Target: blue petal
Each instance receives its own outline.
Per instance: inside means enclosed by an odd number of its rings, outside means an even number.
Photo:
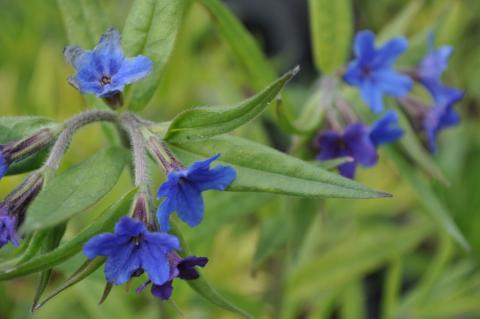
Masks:
[[[413,85],[413,81],[407,76],[390,69],[379,71],[374,74],[375,81],[380,89],[385,92],[392,96],[397,97],[402,97],[408,94],[408,92],[412,89]]]
[[[168,257],[168,253],[173,250],[180,250],[180,243],[176,237],[168,234],[158,233],[150,233],[145,236],[141,251],[142,257],[142,267],[148,275],[150,280],[156,285],[160,285],[171,279],[170,276],[171,271]]]
[[[211,163],[216,160],[221,156],[221,154],[217,154],[206,160],[200,161],[198,161],[195,162],[188,168],[187,175],[189,175],[197,171],[198,170],[208,170]]]
[[[341,175],[347,178],[353,179],[355,177],[356,167],[356,162],[352,161],[354,162],[351,162],[345,163],[337,167]]]
[[[172,280],[169,281],[161,285],[152,285],[151,291],[152,295],[158,298],[163,300],[167,300],[170,298],[173,291]]]
[[[177,203],[176,211],[178,216],[191,227],[198,225],[203,219],[204,208],[204,204],[202,196],[200,190],[193,184],[187,181],[183,183],[179,183],[178,188],[176,195],[176,205]]]
[[[130,279],[134,272],[140,269],[142,265],[141,254],[142,251],[141,246],[131,245],[126,245],[109,256],[106,263],[105,270],[105,274],[107,281],[113,284],[118,285],[126,283]]]
[[[371,110],[375,113],[380,113],[383,109],[383,94],[379,86],[371,81],[366,81],[361,84],[360,89],[362,98],[366,104],[370,106]]]
[[[126,217],[122,217],[117,223],[115,227],[115,235],[120,236],[126,236],[135,237],[141,235],[139,234],[144,234],[147,232],[146,227],[144,223],[138,220],[132,218]]]
[[[176,209],[176,205],[174,201],[175,200],[167,197],[159,207],[157,211],[157,217],[160,227],[161,231],[169,231],[170,229],[169,220],[170,216]],[[172,197],[175,198],[176,195],[172,194]]]
[[[3,205],[0,209],[0,244],[0,248],[9,242],[16,246],[20,245],[19,244],[18,236],[16,230],[17,221],[15,217],[7,215],[9,210],[5,207]]]
[[[102,35],[97,46],[93,49],[94,63],[97,70],[103,75],[112,76],[118,72],[122,64],[124,57],[121,46],[120,38],[120,34],[118,30],[114,28],[110,28]]]
[[[195,162],[188,170],[187,174],[187,178],[195,187],[201,191],[210,190],[223,190],[231,184],[236,177],[236,171],[232,168],[227,166],[223,166],[219,165],[212,169],[209,168],[209,165],[215,160],[219,158],[220,154],[218,154],[207,160]]]
[[[108,256],[114,253],[119,249],[123,247],[128,244],[129,239],[128,237],[122,238],[118,238],[113,234],[108,233],[104,234],[100,234],[93,237],[88,241],[84,244],[83,249],[84,254],[90,259],[93,259],[98,256]]]
[[[152,72],[153,68],[153,64],[151,60],[147,57],[143,56],[135,56],[137,57],[124,59],[117,73],[113,75],[112,80],[112,87],[113,87],[119,90],[123,89],[124,85],[132,83],[144,78]]]
[[[357,59],[362,62],[367,62],[371,61],[374,57],[375,53],[375,37],[374,33],[368,30],[364,30],[366,31],[361,31],[356,34],[354,42],[354,52]]]
[[[328,160],[345,156],[347,156],[346,149],[342,146],[344,145],[343,140],[343,136],[336,132],[332,131],[328,131],[321,134],[317,137],[316,145],[320,148],[320,153],[315,157],[319,160]]]
[[[178,278],[180,278],[186,280],[191,280],[199,278],[200,274],[199,273],[195,268],[196,266],[203,267],[208,263],[208,258],[204,257],[188,256],[179,262],[177,267],[179,271]]]
[[[378,156],[376,150],[369,137],[369,133],[367,127],[361,123],[358,123],[349,125],[345,130],[344,138],[349,154],[349,155],[353,157],[355,161],[364,166],[368,167],[372,166],[376,164],[378,160]]]
[[[384,116],[371,125],[369,135],[371,140],[375,147],[388,143],[392,143],[402,137],[403,131],[399,126],[398,119],[398,115],[395,111],[391,110],[386,112]]]
[[[394,63],[400,54],[401,54],[406,50],[408,46],[408,42],[405,38],[401,37],[397,37],[387,42],[376,52],[375,57],[373,61],[373,68],[390,68]]]
[[[77,76],[73,76],[68,79],[68,82],[77,89],[83,94],[94,94],[98,95],[102,94],[103,90],[102,86],[100,85],[99,81],[92,82],[90,81],[86,81],[81,79]]]

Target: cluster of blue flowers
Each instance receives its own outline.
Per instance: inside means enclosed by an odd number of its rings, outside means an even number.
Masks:
[[[361,31],[355,36],[354,47],[355,59],[350,62],[343,76],[343,80],[349,85],[357,87],[360,91],[361,97],[374,113],[381,113],[384,109],[384,95],[388,95],[398,100],[400,104],[405,106],[405,110],[411,121],[417,125],[429,148],[433,154],[436,150],[436,139],[441,130],[458,124],[460,120],[458,113],[454,110],[454,105],[463,98],[463,92],[447,86],[441,81],[441,77],[448,64],[448,60],[453,50],[450,46],[445,46],[435,49],[433,45],[433,36],[430,37],[429,51],[414,70],[401,72],[395,69],[394,65],[398,57],[407,50],[408,42],[404,37],[395,38],[385,43],[379,49],[375,45],[375,35],[369,31]],[[386,113],[370,127],[358,121],[348,124],[343,131],[334,130],[318,133],[315,143],[319,151],[316,159],[327,160],[343,157],[351,157],[352,161],[341,165],[337,167],[342,175],[349,178],[354,178],[357,164],[367,167],[375,165],[378,159],[376,150],[379,145],[394,142],[402,137],[403,131],[398,124],[398,115],[392,109]],[[416,81],[429,92],[432,101],[430,106],[425,105],[419,101],[407,96],[412,89]]]
[[[196,266],[204,267],[209,260],[205,257],[189,256],[185,258],[180,257],[181,246],[177,237],[166,232],[170,230],[169,220],[172,213],[176,212],[179,218],[193,228],[202,222],[204,211],[202,192],[209,190],[223,190],[229,186],[237,176],[233,168],[220,165],[210,169],[211,163],[221,155],[217,155],[204,161],[197,161],[187,168],[180,165],[170,165],[166,181],[158,189],[158,198],[165,198],[158,209],[156,222],[149,221],[146,213],[133,213],[133,217],[123,217],[116,225],[114,233],[100,234],[90,239],[84,246],[84,253],[90,260],[99,256],[107,257],[105,272],[107,282],[114,285],[124,284],[132,278],[146,273],[148,280],[136,291],[141,292],[147,285],[152,284],[151,293],[161,299],[169,299],[172,292],[172,283],[175,278],[190,280],[200,277]],[[120,33],[115,29],[109,29],[101,38],[97,46],[91,51],[86,51],[76,46],[68,46],[64,52],[66,59],[76,70],[76,75],[70,78],[69,82],[82,93],[91,93],[103,98],[110,99],[121,94],[125,85],[142,79],[152,71],[153,64],[147,57],[141,56],[125,59],[120,43]]]

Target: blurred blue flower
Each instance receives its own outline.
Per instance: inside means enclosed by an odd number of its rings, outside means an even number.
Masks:
[[[436,143],[436,139],[441,130],[457,125],[460,121],[460,117],[454,108],[455,104],[463,98],[464,94],[463,92],[454,88],[447,87],[440,84],[435,84],[432,88],[431,92],[433,97],[434,103],[433,107],[429,108],[423,119],[423,126],[426,133],[428,146],[431,152],[435,153],[437,149]]]
[[[85,255],[90,259],[100,256],[106,256],[107,260],[105,268],[105,275],[108,282],[117,285],[125,283],[134,275],[138,275],[145,271],[148,275],[149,280],[157,285],[162,285],[170,279],[170,267],[168,256],[172,251],[181,249],[179,241],[175,236],[164,233],[154,232],[148,231],[144,223],[128,217],[124,217],[116,224],[114,233],[99,234],[89,240],[84,246],[83,250]]]
[[[69,78],[69,82],[82,93],[88,93],[97,95],[99,97],[105,98],[113,96],[123,91],[125,85],[135,82],[145,77],[152,71],[153,65],[151,60],[147,57],[139,55],[128,59],[124,56],[120,41],[120,34],[118,30],[114,28],[109,28],[101,37],[96,47],[91,51],[86,51],[77,46],[67,46],[64,51],[65,58],[77,71],[76,75]]]
[[[9,214],[9,210],[8,206],[3,202],[0,206],[0,248],[7,244],[9,242],[18,247],[19,243],[18,237],[16,232],[17,226],[17,218]]]
[[[193,280],[199,278],[200,274],[194,267],[204,267],[208,262],[208,258],[204,257],[189,256],[185,258],[180,258],[176,253],[171,253],[169,257],[170,267],[170,279],[162,285],[157,285],[153,284],[151,290],[152,295],[160,299],[164,300],[168,300],[172,294],[173,288],[173,279],[178,278],[185,280]],[[137,293],[141,292],[151,283],[150,279],[137,289]]]
[[[182,220],[192,227],[197,225],[203,220],[204,206],[202,192],[208,190],[223,190],[231,184],[236,177],[236,173],[233,168],[219,165],[210,170],[210,164],[221,156],[218,154],[204,161],[198,161],[192,164],[189,168],[185,169],[174,170],[169,173],[167,179],[160,187],[158,191],[158,198],[167,197],[160,206],[157,213],[158,220],[162,231],[169,231],[169,216],[175,211]]]
[[[380,48],[375,48],[375,35],[370,31],[362,31],[356,34],[354,45],[354,51],[356,59],[349,63],[343,79],[350,85],[356,86],[360,89],[362,98],[370,107],[373,112],[379,112],[383,110],[383,96],[385,93],[394,97],[400,97],[404,96],[411,90],[413,83],[408,76],[401,74],[394,70],[393,65],[400,54],[406,50],[408,44],[406,39],[402,37],[395,38],[387,42]]]
[[[347,125],[343,133],[332,131],[327,131],[322,133],[317,137],[316,144],[320,150],[320,151],[316,158],[321,161],[344,157],[352,157],[353,161],[338,166],[338,170],[342,176],[353,179],[355,175],[356,167],[359,164],[369,168],[377,163],[377,155],[375,147],[370,139],[368,127],[361,123]]]
[[[370,131],[369,135],[371,140],[373,144],[376,148],[381,145],[394,142],[402,137],[403,133],[403,129],[399,126],[398,119],[398,114],[392,110],[388,110],[384,116],[375,122],[370,126]]]
[[[454,49],[450,46],[443,46],[435,49],[434,44],[434,37],[433,33],[430,33],[429,38],[429,51],[417,67],[416,74],[419,80],[432,94],[436,91],[438,91],[438,87],[441,83],[441,76],[448,66],[448,60]]]

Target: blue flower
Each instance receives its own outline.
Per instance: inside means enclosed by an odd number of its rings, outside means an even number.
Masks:
[[[438,87],[441,83],[441,76],[448,66],[448,60],[452,53],[454,49],[450,46],[443,46],[436,49],[434,47],[434,38],[432,32],[429,37],[429,51],[417,67],[416,74],[420,82],[432,93],[438,89]]]
[[[383,144],[391,143],[401,138],[403,134],[403,129],[399,126],[398,119],[398,114],[392,110],[388,110],[382,118],[373,123],[370,127],[370,131],[369,135],[371,140],[373,144],[376,148]]]
[[[0,206],[0,248],[10,242],[17,247],[19,244],[19,240],[16,232],[17,226],[17,218],[9,214],[9,209],[7,204],[3,203]]]
[[[64,54],[67,61],[75,68],[77,72],[74,76],[69,78],[69,82],[82,93],[87,94],[94,94],[99,97],[106,98],[111,97],[123,91],[125,85],[135,82],[147,76],[152,70],[153,65],[150,59],[141,55],[130,58],[125,57],[122,50],[120,40],[120,32],[116,29],[110,28],[101,37],[96,47],[91,51],[86,51],[77,46],[69,46],[65,48]]]
[[[431,152],[435,153],[437,149],[436,143],[436,139],[441,130],[457,125],[460,121],[460,117],[454,108],[455,104],[463,98],[463,91],[437,84],[431,88],[433,88],[432,94],[434,102],[433,107],[429,108],[423,119],[423,127],[426,133],[428,146]]]
[[[187,169],[173,170],[168,174],[167,181],[162,184],[158,191],[158,198],[167,197],[160,206],[157,213],[160,227],[163,231],[168,231],[169,227],[169,216],[175,211],[182,220],[192,227],[197,225],[203,220],[204,206],[202,192],[208,190],[223,190],[231,184],[236,177],[236,173],[233,168],[219,165],[210,170],[210,164],[214,161],[219,158],[220,154],[217,155],[204,161],[198,161],[194,163]]]
[[[90,239],[84,246],[83,250],[85,255],[90,259],[100,256],[106,256],[107,260],[105,268],[105,275],[108,282],[117,285],[125,283],[133,276],[146,272],[150,281],[157,285],[162,285],[170,279],[170,267],[168,257],[171,252],[177,250],[181,249],[179,241],[175,236],[164,233],[154,232],[149,232],[143,222],[128,217],[124,217],[116,224],[114,233],[100,234]]]
[[[349,64],[343,79],[349,84],[360,88],[361,94],[363,100],[369,105],[373,112],[379,112],[383,110],[383,96],[385,93],[394,97],[400,97],[404,96],[411,90],[413,83],[410,78],[397,72],[393,69],[393,65],[398,56],[406,50],[408,44],[406,39],[401,37],[396,38],[389,41],[379,48],[375,48],[375,35],[370,31],[361,31],[355,36],[354,49],[356,59]]]
[[[356,167],[359,164],[366,167],[370,167],[376,164],[378,159],[377,153],[375,147],[370,138],[368,127],[361,123],[357,123],[347,126],[343,133],[339,133],[334,131],[328,131],[321,134],[317,137],[316,143],[320,150],[317,159],[322,161],[349,156],[354,159],[352,162],[344,163],[337,168],[342,176],[353,179],[355,175]]]
[[[200,274],[194,267],[204,267],[208,262],[208,258],[204,257],[189,256],[185,258],[181,259],[176,253],[172,253],[169,255],[170,269],[170,279],[162,285],[157,285],[153,284],[151,290],[152,295],[160,299],[164,300],[168,300],[172,294],[173,288],[173,279],[178,278],[185,280],[193,280],[199,278]],[[137,293],[141,293],[151,282],[150,279],[137,289]]]

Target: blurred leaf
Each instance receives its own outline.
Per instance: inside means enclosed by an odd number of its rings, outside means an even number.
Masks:
[[[66,224],[60,224],[50,230],[48,234],[43,247],[42,248],[42,253],[49,252],[58,247],[66,229]],[[41,297],[48,285],[53,269],[48,269],[43,271],[40,278],[34,298],[32,305],[32,311],[34,311]]]
[[[405,35],[407,29],[411,26],[414,19],[417,15],[424,4],[424,0],[419,0],[415,1],[412,1],[405,5],[402,10],[394,16],[389,23],[382,28],[377,37],[377,41],[380,43],[387,41],[394,37],[398,36]]]
[[[336,169],[340,165],[354,161],[355,160],[351,157],[346,156],[348,157],[344,157],[336,159],[330,160],[320,161],[317,160],[311,163],[322,168],[328,170]]]
[[[398,300],[400,296],[400,292],[402,283],[402,263],[400,257],[394,257],[390,263],[388,268],[386,272],[386,276],[384,284],[384,290],[382,304],[382,318],[388,319],[392,319],[396,318],[395,314],[398,306]]]
[[[342,301],[341,310],[342,318],[347,319],[360,319],[365,318],[366,313],[365,308],[365,303],[362,284],[362,280],[358,280],[348,284],[343,292]]]
[[[166,64],[173,49],[175,41],[184,14],[184,10],[187,0],[143,0],[141,1],[134,1],[127,17],[123,31],[123,47],[127,56],[145,55],[153,61],[154,65],[152,74],[144,80],[132,86],[128,99],[127,104],[130,110],[139,111],[144,109],[153,96],[154,93],[159,84]]]
[[[241,138],[228,135],[222,135],[207,140],[180,144],[171,144],[172,150],[184,161],[189,163],[195,160],[203,159],[218,153],[222,154],[220,162],[233,166],[237,172],[237,178],[227,190],[234,191],[249,191],[268,192],[309,197],[321,197],[372,198],[389,196],[386,194],[372,190],[358,183],[327,171],[301,160],[280,152],[269,147]]]
[[[6,280],[17,277],[51,268],[78,253],[82,248],[84,243],[97,234],[100,233],[111,231],[119,218],[128,213],[134,196],[137,190],[133,189],[102,213],[98,218],[72,239],[62,244],[57,248],[50,252],[39,256],[15,266],[0,269],[0,281]]]
[[[259,46],[252,34],[246,29],[235,15],[219,0],[196,0],[200,3],[209,11],[212,16],[212,20],[216,25],[219,32],[225,42],[229,45],[239,61],[247,70],[250,74],[249,78],[254,88],[261,89],[276,78],[276,73]]]
[[[376,230],[364,230],[357,234],[353,234],[347,239],[338,244],[333,248],[328,250],[310,262],[300,266],[291,277],[289,281],[289,291],[294,294],[300,294],[300,296],[308,295],[312,293],[341,287],[359,276],[372,270],[379,266],[391,257],[404,254],[413,249],[430,234],[432,229],[430,225],[425,223],[408,226],[401,229],[389,229],[386,227]],[[381,249],[378,247],[381,242]]]
[[[129,154],[125,149],[118,147],[111,147],[100,151],[90,158],[71,168],[59,175],[52,178],[29,207],[26,219],[22,227],[23,231],[26,232],[45,228],[67,220],[77,214],[92,206],[109,193],[118,180],[129,158]]]
[[[86,278],[94,272],[105,263],[106,258],[102,257],[92,260],[88,260],[82,264],[80,268],[76,271],[69,277],[58,287],[50,293],[39,303],[37,298],[32,308],[32,311],[35,311],[39,309],[56,296],[65,290],[76,284]]]
[[[99,39],[101,34],[106,31],[108,24],[107,16],[104,11],[101,5],[101,1],[93,0],[57,0],[57,3],[60,9],[70,43],[86,48],[93,48]]]
[[[285,74],[261,92],[254,96],[236,105],[230,106],[206,107],[198,107],[189,109],[179,114],[172,122],[165,137],[168,141],[176,143],[209,138],[213,136],[229,132],[243,125],[260,114],[279,93],[286,83],[298,72],[298,68],[295,69]]]
[[[316,66],[319,71],[327,74],[331,74],[346,63],[349,53],[349,49],[351,44],[353,27],[352,6],[350,0],[338,0],[334,1],[328,0],[309,0],[310,23],[314,60]]]
[[[446,232],[450,234],[465,250],[469,250],[470,246],[452,218],[452,215],[436,195],[428,183],[421,176],[417,170],[398,154],[394,151],[388,150],[389,157],[395,162],[402,177],[406,179],[415,191],[419,201],[426,209],[437,223],[444,228]]]
[[[194,280],[187,280],[188,285],[200,295],[212,303],[228,311],[239,314],[246,318],[253,318],[248,313],[232,304],[223,297],[213,288],[210,285],[201,273],[199,278]],[[184,257],[191,255],[191,253],[188,247],[188,244],[185,240],[180,230],[176,224],[172,222],[172,233],[177,236],[180,241],[182,249],[180,253],[181,256]]]

